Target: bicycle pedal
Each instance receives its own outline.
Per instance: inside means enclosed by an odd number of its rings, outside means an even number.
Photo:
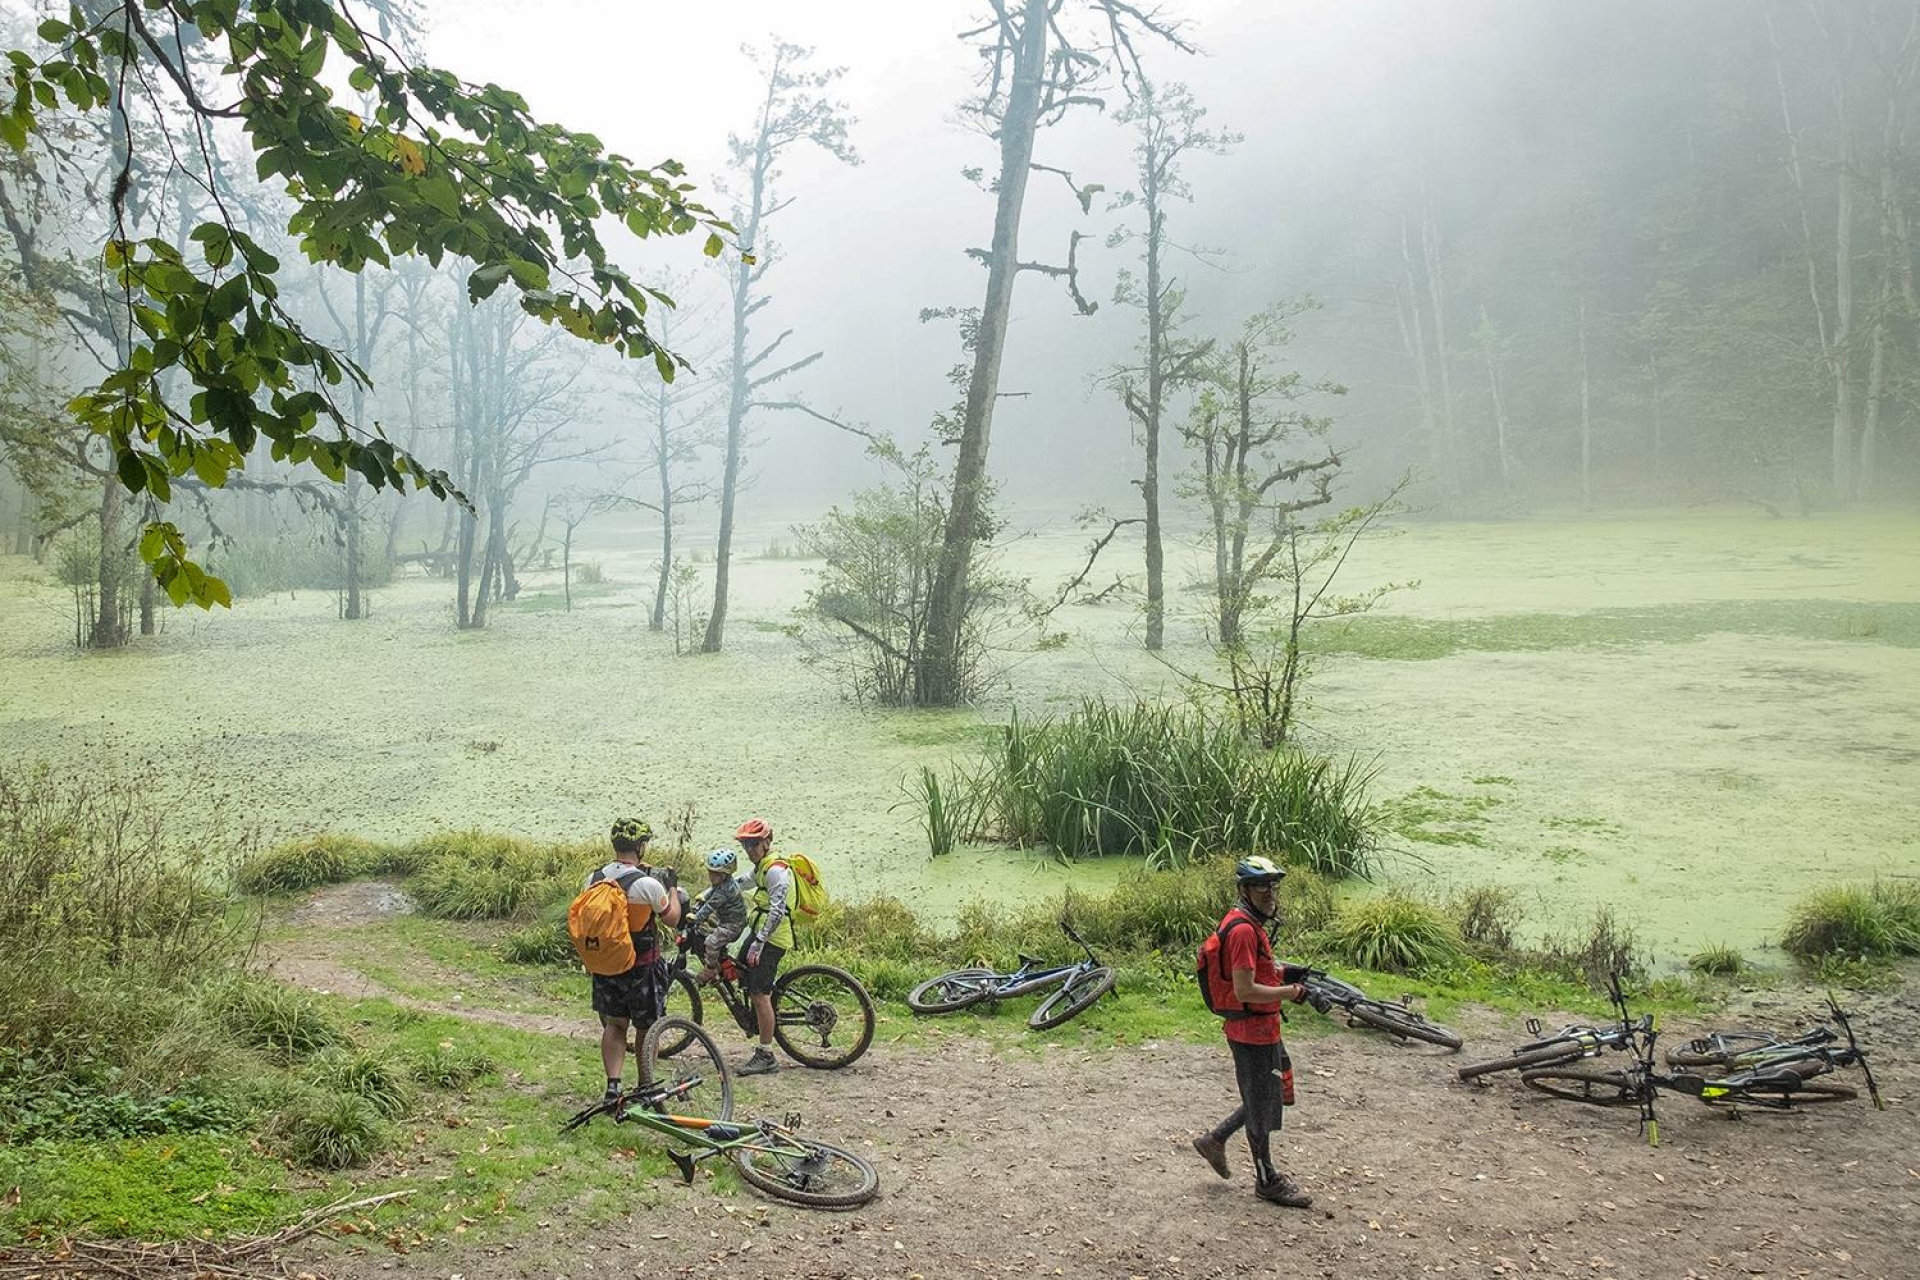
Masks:
[[[803,1116],[797,1112],[788,1112],[783,1116],[782,1127],[791,1130],[796,1130],[801,1127]]]
[[[1524,1027],[1529,1035],[1537,1037],[1544,1033],[1544,1024],[1536,1017],[1530,1017],[1525,1020]]]

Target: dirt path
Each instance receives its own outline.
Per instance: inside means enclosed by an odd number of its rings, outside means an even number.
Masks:
[[[1455,1081],[1452,1057],[1358,1033],[1295,1040],[1300,1098],[1275,1153],[1316,1198],[1311,1212],[1282,1210],[1254,1200],[1244,1145],[1234,1151],[1235,1177],[1220,1182],[1188,1148],[1189,1137],[1232,1106],[1232,1084],[1223,1047],[1166,1042],[1091,1051],[1047,1044],[1033,1054],[1002,1052],[960,1031],[923,1048],[883,1044],[848,1072],[789,1070],[758,1084],[748,1113],[805,1112],[807,1129],[865,1151],[881,1171],[882,1197],[854,1214],[797,1212],[747,1193],[722,1198],[704,1172],[691,1188],[661,1178],[645,1189],[653,1205],[617,1231],[572,1232],[562,1215],[541,1235],[435,1255],[325,1259],[339,1279],[723,1276],[806,1279],[1015,1275],[1182,1278],[1288,1275],[1370,1280],[1422,1275],[1687,1276],[1910,1276],[1920,1244],[1920,1073],[1877,1040],[1889,1111],[1877,1115],[1862,1102],[1815,1111],[1730,1118],[1682,1097],[1663,1099],[1661,1147],[1647,1147],[1632,1115],[1534,1096],[1511,1079],[1476,1088]],[[1518,1026],[1491,1026],[1466,1052],[1520,1038]],[[504,1020],[481,1009],[451,1009],[462,1016]]]

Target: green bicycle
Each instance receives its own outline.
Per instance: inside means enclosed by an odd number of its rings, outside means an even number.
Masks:
[[[781,1122],[763,1118],[748,1124],[732,1123],[732,1076],[711,1036],[698,1025],[678,1016],[655,1021],[639,1046],[640,1083],[614,1098],[605,1099],[575,1114],[560,1127],[563,1134],[579,1128],[598,1116],[608,1115],[617,1123],[633,1123],[692,1149],[667,1152],[689,1186],[699,1162],[722,1155],[731,1158],[745,1182],[772,1196],[811,1208],[850,1209],[871,1201],[878,1192],[878,1174],[865,1159],[841,1147],[798,1135],[800,1116],[789,1113]],[[711,1114],[678,1114],[681,1109]]]

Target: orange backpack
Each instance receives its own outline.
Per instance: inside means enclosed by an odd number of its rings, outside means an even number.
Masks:
[[[633,967],[638,958],[633,946],[626,888],[627,876],[598,880],[579,893],[570,905],[567,924],[569,936],[583,966],[591,973],[607,976],[624,974]]]

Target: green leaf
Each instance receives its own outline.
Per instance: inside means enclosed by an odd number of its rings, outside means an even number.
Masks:
[[[149,525],[142,534],[139,543],[139,553],[143,561],[150,563],[157,561],[162,555],[166,542],[164,530],[157,525]]]
[[[50,43],[59,43],[65,40],[72,32],[73,28],[66,23],[51,18],[42,22],[37,29],[37,33],[41,39]]]
[[[703,252],[708,258],[717,258],[723,252],[724,244],[718,233],[710,233],[704,245]]]
[[[147,469],[140,455],[128,449],[122,449],[116,459],[116,469],[123,486],[131,493],[140,493],[147,488]]]

